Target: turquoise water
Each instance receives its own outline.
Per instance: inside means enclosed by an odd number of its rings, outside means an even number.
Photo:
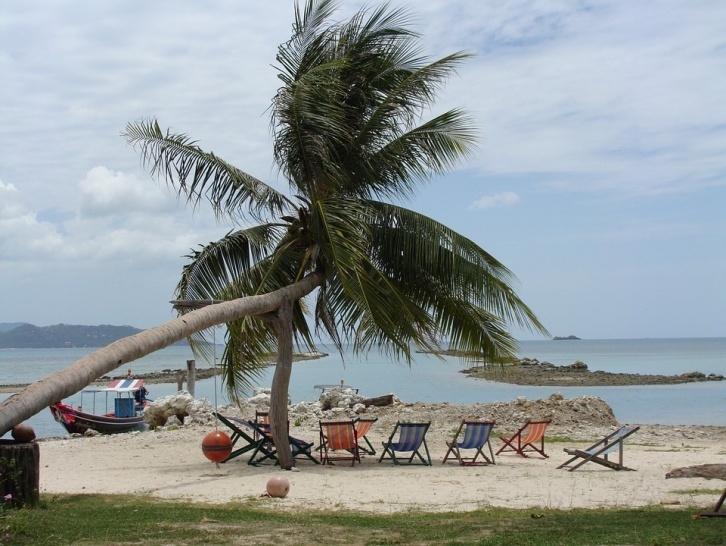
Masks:
[[[331,355],[320,359],[295,363],[289,393],[294,403],[318,399],[314,384],[344,383],[356,386],[366,397],[394,393],[405,402],[417,401],[462,403],[508,401],[522,395],[530,399],[547,397],[554,392],[561,392],[568,398],[586,395],[601,397],[608,402],[621,423],[726,425],[726,381],[679,385],[635,387],[524,387],[472,379],[459,372],[468,365],[455,357],[442,361],[429,355],[416,354],[414,365],[396,364],[383,354],[374,351],[361,358],[346,353],[343,359],[331,349],[320,348]],[[526,341],[520,343],[520,355],[563,366],[581,359],[592,370],[649,374],[657,373],[670,375],[696,371],[726,375],[726,338],[687,339],[593,340],[565,341]],[[61,369],[90,353],[93,349],[0,349],[0,384],[29,383]],[[187,359],[193,358],[187,347],[177,346],[162,350],[116,370],[114,374],[124,373],[130,368],[133,373],[185,369]],[[63,429],[44,411],[29,420],[39,437],[63,435]],[[198,382],[196,396],[208,398],[214,405],[215,381],[210,379]],[[176,384],[149,385],[152,398],[176,392]],[[268,369],[259,380],[259,386],[269,387],[274,369]],[[217,384],[217,404],[229,403]],[[199,368],[210,367],[211,363],[197,362]],[[66,400],[77,405],[77,395]],[[1,401],[10,395],[0,395]]]

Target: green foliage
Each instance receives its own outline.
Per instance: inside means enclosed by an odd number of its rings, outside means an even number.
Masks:
[[[411,21],[408,12],[385,4],[379,8],[366,7],[342,23],[332,19],[340,3],[335,0],[309,0],[296,5],[292,37],[278,48],[276,59],[280,85],[270,108],[275,162],[288,184],[290,197],[204,150],[186,135],[162,131],[156,119],[129,124],[122,135],[139,153],[150,172],[173,187],[192,204],[207,199],[218,215],[234,221],[251,216],[259,225],[234,231],[193,253],[177,287],[177,300],[226,300],[272,293],[311,274],[318,289],[313,315],[316,333],[325,335],[342,351],[343,342],[352,343],[356,352],[365,352],[376,344],[399,359],[411,360],[413,348],[437,349],[443,340],[454,350],[493,361],[509,360],[517,351],[509,331],[512,324],[547,333],[532,311],[515,295],[513,273],[474,242],[430,218],[391,203],[411,197],[418,188],[455,167],[476,149],[476,131],[470,114],[455,108],[429,119],[438,92],[469,55],[462,51],[432,60],[424,55],[420,36],[407,28]],[[232,398],[265,363],[265,357],[276,345],[279,332],[274,316],[249,316],[227,325],[226,349],[222,357],[223,379]],[[314,351],[314,338],[306,317],[310,303],[302,299],[292,302],[292,334],[298,347]],[[204,348],[201,337],[192,346]]]
[[[3,518],[0,528],[8,527],[9,537],[0,537],[0,544],[68,544],[143,543],[148,545],[177,544],[414,544],[549,545],[625,544],[672,545],[726,544],[724,521],[716,518],[693,520],[689,511],[665,509],[661,507],[609,510],[535,510],[485,509],[463,513],[428,513],[423,510],[381,515],[340,510],[330,511],[315,511],[279,509],[274,500],[254,498],[244,503],[209,505],[162,501],[144,497],[122,496],[76,495],[43,498],[39,508],[13,511]]]

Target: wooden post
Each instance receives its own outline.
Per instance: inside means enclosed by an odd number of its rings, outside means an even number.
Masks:
[[[180,370],[180,371],[177,372],[177,390],[182,392],[183,388],[184,376],[184,372]]]
[[[0,502],[10,503],[14,507],[33,506],[37,505],[39,498],[39,473],[40,451],[39,446],[36,442],[18,443],[13,440],[0,440]],[[7,500],[2,499],[10,493],[11,498]]]
[[[195,394],[195,378],[196,380],[195,360],[187,360],[187,390],[194,398]]]

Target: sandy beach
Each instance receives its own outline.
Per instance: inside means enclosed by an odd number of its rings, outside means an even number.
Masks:
[[[378,462],[376,456],[364,456],[361,464],[324,466],[301,459],[295,471],[283,471],[271,465],[249,466],[244,455],[218,466],[204,457],[200,446],[205,435],[216,427],[196,425],[110,436],[49,438],[41,441],[41,493],[125,493],[209,503],[250,502],[279,509],[348,509],[384,513],[411,510],[436,511],[467,511],[489,507],[569,509],[573,508],[665,506],[703,508],[712,506],[726,482],[699,478],[665,480],[665,473],[677,467],[726,462],[726,427],[670,426],[645,425],[625,446],[625,464],[636,471],[615,471],[590,463],[572,473],[556,467],[568,459],[562,448],[586,447],[618,427],[587,424],[552,424],[547,436],[559,441],[546,441],[547,459],[504,454],[497,456],[495,466],[463,467],[453,461],[442,464],[447,444],[463,417],[476,417],[478,408],[471,406],[412,404],[387,408],[371,408],[370,412],[379,419],[368,435],[377,451],[390,434],[397,419],[433,421],[427,439],[433,462],[432,466],[394,466],[390,461]],[[309,418],[291,424],[291,435],[319,444],[317,421]],[[268,478],[282,474],[290,483],[290,494],[281,500],[264,495]],[[495,434],[517,430],[512,423],[495,426]],[[495,451],[503,444],[497,437],[491,440]]]

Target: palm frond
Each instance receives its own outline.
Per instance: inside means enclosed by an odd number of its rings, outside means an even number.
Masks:
[[[401,283],[412,298],[434,315],[442,328],[439,334],[455,340],[462,335],[456,332],[456,321],[452,319],[457,303],[461,303],[466,316],[469,304],[481,310],[479,320],[502,329],[513,323],[548,336],[546,330],[529,307],[517,296],[512,286],[517,281],[512,272],[474,242],[426,216],[391,204],[372,201],[368,203],[378,214],[371,230],[371,248],[375,255],[374,261],[381,270]]]
[[[204,152],[197,144],[184,134],[177,135],[162,131],[155,119],[128,124],[122,135],[141,155],[142,163],[149,169],[152,176],[163,179],[195,206],[205,197],[212,205],[218,216],[225,214],[240,218],[244,207],[254,218],[261,218],[263,214],[278,215],[291,208],[291,203],[285,196],[259,180],[222,160],[212,153]]]

